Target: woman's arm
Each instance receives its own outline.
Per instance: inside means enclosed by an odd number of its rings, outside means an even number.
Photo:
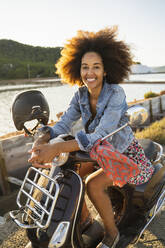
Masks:
[[[65,141],[52,144],[49,144],[35,145],[30,152],[32,155],[28,162],[32,163],[35,167],[47,167],[42,164],[53,162],[52,161],[53,159],[61,153],[64,152],[71,152],[80,150],[80,149],[76,140],[68,140],[70,141]],[[41,166],[42,165],[44,166]]]

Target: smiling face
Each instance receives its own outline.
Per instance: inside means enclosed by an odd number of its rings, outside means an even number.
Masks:
[[[84,54],[82,58],[81,63],[80,73],[82,81],[85,84],[89,91],[90,92],[94,90],[99,90],[101,91],[103,83],[103,78],[106,74],[104,71],[104,67],[103,62],[101,57],[98,53],[94,52],[88,52]]]

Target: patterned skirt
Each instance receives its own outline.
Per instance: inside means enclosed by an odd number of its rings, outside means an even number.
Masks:
[[[145,155],[144,151],[142,147],[136,139],[134,139],[127,149],[124,151],[126,152],[122,153],[131,159],[136,163],[137,163],[140,170],[140,173],[134,177],[131,178],[128,182],[128,183],[138,185],[145,183],[150,179],[154,171],[154,167],[150,161],[149,161]]]

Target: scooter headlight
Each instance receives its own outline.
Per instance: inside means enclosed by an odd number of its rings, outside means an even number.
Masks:
[[[62,153],[58,156],[57,156],[53,159],[53,163],[58,166],[60,166],[64,164],[65,164],[68,159],[69,155],[69,153]]]
[[[57,166],[61,166],[61,165],[65,164],[68,159],[69,155],[69,153],[61,153],[60,155],[55,157],[53,160],[53,164]],[[50,144],[59,143],[57,142],[62,142],[65,140],[61,137],[56,137],[58,138],[55,138],[49,141]]]

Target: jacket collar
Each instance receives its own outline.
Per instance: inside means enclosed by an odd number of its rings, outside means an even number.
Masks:
[[[98,114],[103,111],[108,102],[110,97],[111,97],[112,93],[112,88],[113,90],[112,84],[109,84],[105,81],[103,85],[103,87],[98,99],[97,106],[97,112]]]
[[[79,88],[79,92],[80,102],[82,104],[86,104],[86,102],[88,98],[88,90],[86,86],[83,86]],[[109,84],[105,81],[104,81],[102,89],[100,94],[99,96],[98,103],[99,101],[99,100],[105,97],[105,95],[109,95],[109,92],[112,87],[112,84]]]
[[[109,84],[105,81],[104,81],[102,89],[98,99],[97,106],[96,105],[97,111],[97,115],[101,113],[102,113],[102,112],[107,104],[108,101],[111,96],[113,91],[113,87],[112,84]],[[85,105],[88,109],[90,109],[89,100],[89,95],[88,90],[86,86],[83,86],[79,88],[79,95],[80,103],[81,105]]]

